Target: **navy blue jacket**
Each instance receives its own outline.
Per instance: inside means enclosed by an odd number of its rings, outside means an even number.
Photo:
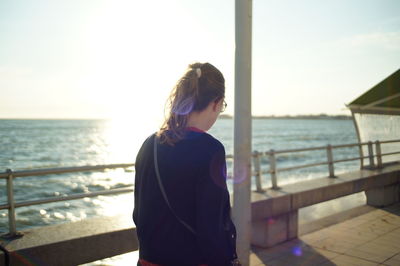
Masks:
[[[226,184],[226,172],[225,151],[223,145],[210,135],[204,132],[187,131],[186,137],[173,146],[165,144],[158,144],[158,162],[161,179],[169,201],[176,214],[196,231],[195,235],[182,225],[168,207],[161,193],[155,172],[153,152],[154,134],[145,140],[137,156],[135,166],[135,205],[133,215],[133,219],[136,225],[139,242],[139,254],[140,258],[153,263],[165,265],[197,265],[202,264],[223,266],[228,265],[232,259],[236,258],[236,231],[230,217],[230,205],[229,194]]]

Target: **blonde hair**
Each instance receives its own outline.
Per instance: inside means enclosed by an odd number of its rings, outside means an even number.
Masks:
[[[161,143],[172,145],[183,139],[189,116],[191,112],[204,110],[212,101],[217,101],[225,97],[225,79],[220,71],[210,63],[195,63],[189,65],[185,73],[178,81],[172,90],[167,102],[169,110],[165,120],[159,131],[157,133]]]

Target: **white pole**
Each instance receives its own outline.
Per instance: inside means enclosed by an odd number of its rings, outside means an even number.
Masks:
[[[251,227],[251,205],[250,201],[251,191],[251,140],[252,136],[251,129],[252,125],[251,114],[251,68],[252,18],[252,0],[235,0],[235,97],[234,120],[234,190],[233,217],[237,230],[237,250],[239,259],[243,266],[249,266]]]

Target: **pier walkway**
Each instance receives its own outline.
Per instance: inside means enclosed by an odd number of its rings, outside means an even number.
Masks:
[[[398,203],[382,209],[370,207],[369,211],[358,216],[313,232],[302,235],[295,239],[273,247],[266,249],[253,248],[250,258],[250,266],[267,265],[275,266],[280,265],[341,265],[345,266],[358,265],[368,266],[371,265],[400,265],[400,203]]]

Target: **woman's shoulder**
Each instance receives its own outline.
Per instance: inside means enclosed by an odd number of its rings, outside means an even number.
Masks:
[[[142,144],[138,152],[138,155],[142,154],[146,151],[150,149],[150,144],[152,147],[153,143],[154,137],[156,134],[157,133],[153,133],[145,139]]]
[[[205,141],[217,148],[220,149],[224,149],[224,147],[222,143],[217,139],[215,137],[208,133],[204,133],[204,135]]]
[[[156,131],[155,133],[153,133],[146,138],[143,142],[142,144],[142,148],[143,148],[149,145],[149,144],[153,144],[154,136],[156,135]]]
[[[199,143],[197,144],[201,146],[203,150],[207,151],[206,153],[212,154],[219,153],[225,155],[225,149],[223,145],[220,141],[210,134],[205,132],[204,134],[203,132],[200,138],[198,138]]]

